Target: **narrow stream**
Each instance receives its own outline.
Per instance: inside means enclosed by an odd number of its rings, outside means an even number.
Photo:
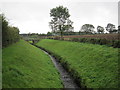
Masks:
[[[65,89],[66,88],[71,88],[74,90],[81,88],[79,87],[78,86],[74,81],[74,80],[69,74],[57,60],[56,61],[54,57],[53,57],[47,52],[41,49],[43,52],[49,56],[54,64],[55,68],[56,67],[60,74],[60,77],[63,83]],[[35,44],[35,46],[36,46],[36,45]],[[74,88],[75,89],[73,89],[73,88]]]

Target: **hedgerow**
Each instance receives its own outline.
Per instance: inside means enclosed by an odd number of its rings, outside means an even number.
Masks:
[[[2,28],[2,46],[5,47],[9,45],[18,41],[19,41],[20,37],[19,36],[19,29],[17,27],[11,26],[10,27],[9,23],[6,19],[6,18],[2,13],[0,16],[0,22],[2,22],[2,26],[1,24]]]
[[[84,43],[88,43],[97,44],[104,45],[111,46],[115,48],[120,48],[120,40],[109,40],[105,39],[91,38],[73,38],[69,41],[81,42]]]

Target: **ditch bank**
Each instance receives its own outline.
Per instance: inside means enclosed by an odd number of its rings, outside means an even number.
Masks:
[[[50,57],[55,66],[59,72],[61,76],[61,80],[63,81],[64,88],[78,88],[76,89],[82,88],[86,88],[87,89],[86,85],[84,84],[86,83],[81,83],[81,79],[82,80],[80,76],[78,76],[77,72],[75,70],[71,69],[70,68],[68,63],[63,60],[60,56],[55,54],[56,53],[52,53],[51,51],[46,50],[46,49],[41,47],[34,44],[31,44],[37,47],[38,48],[39,48]]]

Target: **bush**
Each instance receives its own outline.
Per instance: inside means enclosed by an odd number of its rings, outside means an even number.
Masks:
[[[103,45],[107,44],[107,40],[105,39],[100,39],[100,40],[99,44],[102,45]]]
[[[90,42],[92,42],[90,43],[95,44],[96,42],[95,43],[96,39],[93,39],[93,38],[88,41]]]
[[[60,40],[60,37],[59,36],[55,36],[54,39],[55,40]]]
[[[112,45],[114,48],[120,48],[120,40],[116,40],[118,41],[114,41]]]
[[[82,38],[81,37],[80,42],[86,42],[86,38]]]
[[[78,42],[79,40],[79,38],[72,38],[72,41]]]
[[[9,24],[5,17],[3,16],[5,15],[0,15],[0,18],[2,19],[0,19],[2,23],[2,46],[4,47],[16,42],[19,41],[20,38],[19,33],[19,29],[17,27],[9,26]]]
[[[72,38],[71,41],[79,42],[86,43],[98,44],[103,45],[111,46],[115,48],[120,48],[120,40],[112,40],[102,39],[88,38]]]

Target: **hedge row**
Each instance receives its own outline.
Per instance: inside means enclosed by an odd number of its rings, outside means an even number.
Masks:
[[[96,38],[67,38],[69,39],[64,38],[64,40],[69,41],[80,42],[84,43],[88,43],[97,44],[110,46],[116,48],[120,48],[120,40],[110,40],[103,38],[105,39],[99,38],[100,39]],[[53,38],[48,38],[50,39],[61,40],[59,36],[57,36]]]
[[[0,22],[2,22],[2,46],[5,47],[9,45],[18,41],[19,41],[20,37],[19,36],[19,29],[16,27],[10,26],[8,21],[6,19],[4,15],[0,15]]]
[[[89,38],[73,38],[69,40],[72,41],[85,43],[89,43],[96,44],[104,45],[111,46],[115,48],[120,48],[120,40],[111,40],[103,39]]]

